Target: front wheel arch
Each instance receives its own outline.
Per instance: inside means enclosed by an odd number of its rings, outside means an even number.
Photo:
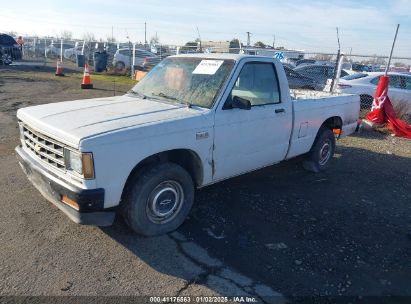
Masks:
[[[316,135],[316,140],[317,138],[322,130],[322,129],[326,128],[332,130],[334,134],[335,134],[339,137],[340,133],[341,135],[342,127],[342,121],[341,117],[337,116],[333,116],[324,121],[320,127]]]
[[[138,162],[132,169],[128,175],[125,183],[123,188],[121,200],[120,205],[124,200],[124,195],[128,188],[131,180],[143,170],[147,167],[151,166],[157,163],[169,162],[177,164],[184,168],[190,175],[196,187],[203,185],[204,171],[201,159],[199,155],[194,151],[190,149],[174,149],[157,153],[147,157]]]

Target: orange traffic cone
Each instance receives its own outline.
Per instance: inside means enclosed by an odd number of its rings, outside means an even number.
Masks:
[[[93,87],[89,73],[88,65],[86,62],[84,71],[83,80],[81,86],[82,89],[92,89]]]
[[[63,66],[61,62],[58,59],[57,61],[57,65],[56,69],[55,76],[64,76],[63,70]]]

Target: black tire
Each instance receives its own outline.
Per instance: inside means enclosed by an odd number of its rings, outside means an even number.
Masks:
[[[131,180],[126,190],[124,201],[123,215],[131,229],[140,234],[147,236],[152,236],[164,234],[173,231],[183,223],[191,208],[194,200],[194,185],[191,177],[185,169],[178,165],[173,163],[159,163],[146,168],[136,174]]]
[[[12,56],[9,54],[5,53],[1,55],[1,60],[0,60],[3,65],[8,65],[12,64],[13,60]]]
[[[303,163],[303,166],[306,170],[317,173],[326,170],[329,166],[335,151],[335,137],[332,130],[328,128],[322,127],[320,129],[312,147]]]
[[[123,62],[119,61],[117,63],[116,61],[115,68],[117,70],[124,70],[125,68],[125,64]]]

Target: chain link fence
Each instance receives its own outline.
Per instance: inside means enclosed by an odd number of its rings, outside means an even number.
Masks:
[[[301,50],[293,50],[240,46],[234,48],[228,43],[197,42],[184,45],[154,45],[134,44],[130,42],[113,43],[98,41],[89,41],[34,37],[25,39],[25,44],[21,48],[11,47],[0,47],[0,64],[6,65],[21,60],[35,61],[41,64],[53,63],[58,60],[80,67],[79,57],[88,63],[94,71],[107,71],[112,74],[127,75],[135,79],[139,79],[162,60],[169,56],[179,54],[204,53],[222,53],[245,54],[278,58],[283,64],[289,83],[290,89],[295,90],[328,91],[326,92],[358,94],[361,100],[361,116],[363,117],[370,111],[376,87],[380,76],[384,73],[388,60],[387,56],[352,54],[346,54],[314,52],[305,52]],[[394,57],[389,69],[390,81],[389,95],[398,114],[408,120],[411,113],[411,57]],[[96,58],[104,54],[104,65],[102,69],[96,69]]]

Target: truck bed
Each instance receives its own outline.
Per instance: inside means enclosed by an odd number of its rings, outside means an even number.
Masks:
[[[321,124],[328,118],[340,120],[342,126],[340,136],[343,137],[353,132],[357,125],[358,116],[360,104],[360,99],[358,95],[300,90],[293,90],[290,92],[293,103],[293,131],[290,148],[287,159],[309,151],[313,143]]]
[[[290,93],[292,100],[296,100],[296,101],[300,100],[313,99],[321,99],[330,97],[341,96],[349,96],[349,94],[345,94],[336,92],[332,93],[324,91],[318,91],[299,89],[290,89]]]

